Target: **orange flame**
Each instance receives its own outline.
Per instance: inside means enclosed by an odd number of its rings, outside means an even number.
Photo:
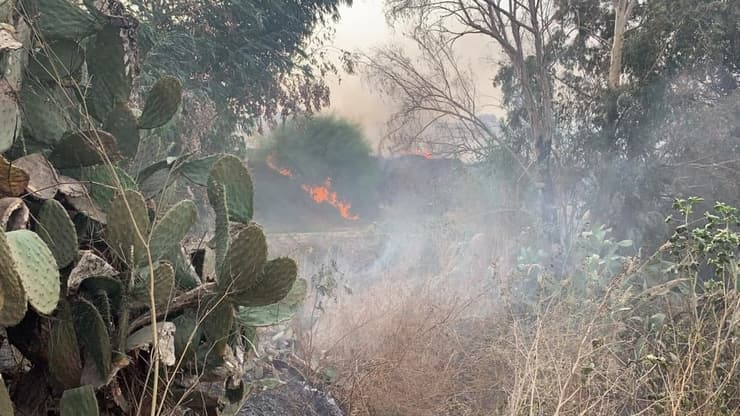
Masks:
[[[337,192],[331,191],[331,178],[327,178],[324,184],[316,186],[302,185],[302,189],[308,193],[315,202],[319,204],[323,203],[327,203],[335,207],[343,218],[354,221],[358,220],[359,216],[350,214],[351,204],[340,200],[337,196]]]
[[[270,155],[266,157],[265,161],[268,167],[277,172],[281,175],[289,178],[294,179],[294,175],[293,174],[290,170],[286,168],[282,168],[278,167],[275,161],[274,155]]]

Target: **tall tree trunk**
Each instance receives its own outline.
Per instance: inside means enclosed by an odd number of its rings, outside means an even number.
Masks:
[[[620,78],[622,70],[622,61],[624,42],[624,35],[627,22],[635,3],[635,0],[614,0],[615,15],[614,34],[611,51],[610,64],[608,78],[608,88],[615,91],[620,85]]]

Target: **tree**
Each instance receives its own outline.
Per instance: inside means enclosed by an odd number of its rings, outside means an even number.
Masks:
[[[145,53],[142,63],[142,82],[146,83],[163,71],[175,71],[188,90],[204,93],[216,106],[219,120],[219,131],[222,136],[229,134],[236,128],[249,129],[292,115],[314,112],[328,104],[329,90],[323,78],[337,69],[329,59],[323,44],[331,35],[330,31],[320,37],[312,37],[316,29],[331,19],[338,19],[338,7],[344,0],[278,1],[206,1],[178,0],[163,2],[144,0],[132,0],[141,23],[139,38]]]
[[[415,32],[433,33],[442,44],[452,45],[463,37],[482,36],[503,52],[512,70],[512,78],[517,84],[517,89],[524,111],[527,144],[531,151],[534,178],[540,190],[539,209],[545,232],[550,240],[557,239],[557,215],[555,209],[555,190],[553,181],[551,156],[555,134],[555,122],[553,110],[553,69],[554,59],[549,47],[559,33],[555,24],[555,9],[538,0],[519,1],[485,0],[392,0],[389,4],[391,17],[396,19],[409,18],[415,23]]]

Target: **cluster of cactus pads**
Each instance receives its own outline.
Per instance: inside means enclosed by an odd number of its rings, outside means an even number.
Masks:
[[[225,393],[212,407],[243,399],[241,363],[253,340],[255,328],[288,319],[306,294],[306,281],[297,278],[296,262],[288,258],[268,259],[266,238],[261,228],[253,222],[253,186],[245,164],[233,155],[170,158],[133,174],[130,161],[137,153],[141,133],[166,125],[179,110],[182,86],[176,78],[164,75],[151,87],[138,112],[131,96],[139,52],[136,48],[136,23],[118,0],[85,1],[83,6],[69,0],[12,0],[0,5],[0,67],[5,75],[0,82],[0,198],[0,352],[23,357],[19,366],[0,369],[0,415],[47,414],[54,411],[62,415],[124,415],[138,412],[152,386],[144,381],[159,377],[166,389],[160,409],[166,414],[176,406],[202,406],[210,401],[195,397],[200,382],[220,382]],[[164,205],[156,194],[145,196],[138,187],[159,170],[168,176],[205,187],[216,217],[213,236],[205,243],[185,244],[197,219],[196,204],[189,200]],[[160,374],[149,374],[154,358],[161,364]]]

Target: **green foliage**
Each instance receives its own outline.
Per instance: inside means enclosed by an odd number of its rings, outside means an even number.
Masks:
[[[317,50],[325,40],[322,36],[311,38],[312,33],[331,17],[337,17],[337,10],[342,1],[328,0],[261,2],[239,2],[231,1],[203,4],[195,10],[187,0],[178,0],[167,3],[154,3],[136,0],[134,4],[141,23],[138,35],[146,54],[142,67],[143,76],[153,81],[163,73],[173,71],[185,83],[184,88],[206,97],[215,104],[219,118],[214,136],[220,138],[203,144],[209,152],[233,151],[232,143],[228,139],[237,126],[250,127],[275,122],[282,115],[286,116],[315,112],[328,103],[328,88],[323,77],[335,70],[323,51]]]

